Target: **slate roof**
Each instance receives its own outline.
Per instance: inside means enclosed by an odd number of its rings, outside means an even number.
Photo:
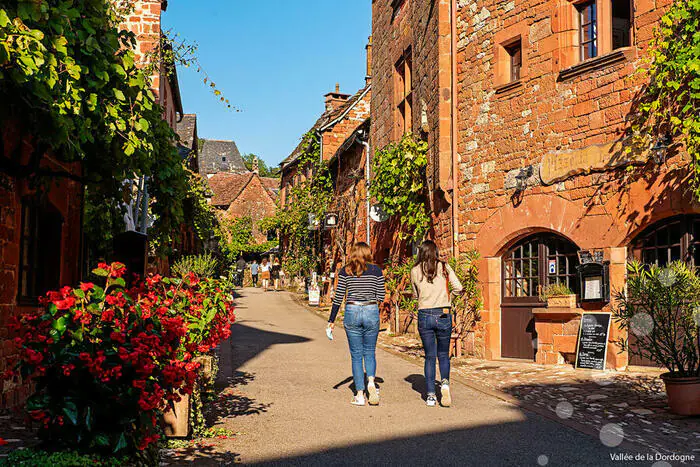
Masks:
[[[197,118],[196,114],[185,114],[180,122],[177,123],[177,133],[180,138],[180,144],[189,148],[197,148],[194,139],[196,138]]]
[[[220,172],[240,173],[247,171],[245,164],[237,147],[235,141],[208,140],[204,140],[202,146],[199,156],[199,170],[200,174],[205,175],[216,174]]]
[[[243,173],[236,173],[220,172],[212,176],[208,181],[211,190],[214,194],[211,201],[212,206],[230,206],[250,182],[255,175],[253,172]]]
[[[352,96],[344,103],[335,109],[330,111],[326,110],[311,128],[308,132],[315,133],[338,118],[343,115],[343,113],[355,106],[371,85],[372,84],[368,84]],[[301,154],[303,147],[303,141],[301,141],[289,156],[280,163],[280,167],[284,168],[286,166],[294,162]]]

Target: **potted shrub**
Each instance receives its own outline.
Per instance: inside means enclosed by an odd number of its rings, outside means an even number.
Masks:
[[[544,287],[540,290],[539,297],[542,302],[546,302],[548,308],[576,308],[576,296],[572,290],[565,284],[559,283],[553,283],[555,284],[550,284]]]
[[[700,279],[697,273],[682,262],[675,262],[666,267],[648,266],[632,261],[628,266],[627,292],[618,292],[613,313],[621,328],[635,335],[637,341],[635,346],[630,346],[627,339],[620,339],[617,345],[633,354],[652,360],[669,371],[660,376],[665,384],[671,412],[682,415],[700,415],[700,345],[698,329],[700,322]]]

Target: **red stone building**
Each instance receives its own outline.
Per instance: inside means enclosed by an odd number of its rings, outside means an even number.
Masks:
[[[609,312],[610,304],[606,299],[583,303],[577,272],[579,250],[601,250],[608,267],[612,295],[625,286],[625,262],[633,256],[662,265],[674,258],[698,263],[700,207],[680,185],[688,180],[687,165],[680,155],[631,148],[627,134],[634,101],[643,83],[636,69],[669,0],[557,0],[509,1],[483,0],[423,2],[411,0],[373,1],[374,71],[372,121],[373,145],[378,148],[410,129],[430,142],[434,193],[444,192],[458,216],[452,217],[455,253],[475,249],[481,254],[481,273],[485,305],[479,329],[481,353],[488,358],[518,358],[545,363],[562,363],[574,359],[581,310]],[[548,310],[537,296],[542,286],[565,282],[579,297],[576,310]],[[624,336],[613,324],[607,355],[608,368],[644,363],[620,353],[611,340]],[[434,196],[430,203],[439,222],[434,234],[444,248],[450,246],[445,233],[450,211],[439,209]],[[453,171],[447,169],[451,151]]]
[[[276,209],[276,188],[280,180],[261,177],[256,172],[238,173],[220,172],[209,178],[209,183],[213,196],[210,204],[217,209],[219,215],[225,218],[231,219],[249,217],[253,222],[253,235],[258,243],[268,242],[268,232],[261,231],[258,226],[258,222],[265,218],[274,216]]]

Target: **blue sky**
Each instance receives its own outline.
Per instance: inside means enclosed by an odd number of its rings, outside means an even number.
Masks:
[[[371,0],[171,0],[163,17],[163,27],[178,33],[183,40],[198,43],[197,57],[206,72],[224,94],[242,112],[232,112],[216,99],[209,88],[202,83],[203,76],[192,69],[178,69],[184,112],[198,114],[198,133],[201,138],[234,139],[242,153],[256,153],[270,165],[276,165],[292,151],[305,131],[310,128],[323,110],[323,95],[333,90],[336,82],[340,83],[341,92],[353,93],[364,85],[365,70],[365,46],[371,31]]]

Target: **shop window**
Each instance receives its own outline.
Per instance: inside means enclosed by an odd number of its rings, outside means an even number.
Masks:
[[[509,63],[510,78],[510,82],[514,82],[519,81],[521,77],[522,59],[522,47],[520,39],[516,40],[518,41],[504,47],[510,58]]]
[[[504,299],[528,299],[536,301],[542,287],[550,284],[559,283],[567,285],[574,293],[578,293],[577,268],[578,264],[577,247],[567,240],[553,235],[539,235],[524,240],[516,245],[503,257],[503,291]]]
[[[395,120],[396,126],[396,139],[400,139],[405,134],[412,131],[412,106],[413,108],[412,95],[412,61],[411,52],[409,48],[395,66],[395,76],[396,116]]]
[[[632,15],[631,0],[612,0],[612,46],[613,50],[624,47],[629,47],[631,44],[631,37]]]
[[[673,261],[681,260],[694,267],[700,266],[700,216],[682,216],[668,219],[655,224],[643,232],[633,243],[633,256],[646,264],[664,266]]]
[[[580,55],[580,59],[584,60],[598,56],[597,6],[596,1],[589,1],[576,6],[579,13],[579,33]]]
[[[35,304],[38,297],[43,295],[48,291],[60,288],[61,243],[63,219],[59,212],[51,205],[36,204],[33,200],[28,200],[22,203],[22,214],[20,240],[19,284],[18,301],[23,304]]]

